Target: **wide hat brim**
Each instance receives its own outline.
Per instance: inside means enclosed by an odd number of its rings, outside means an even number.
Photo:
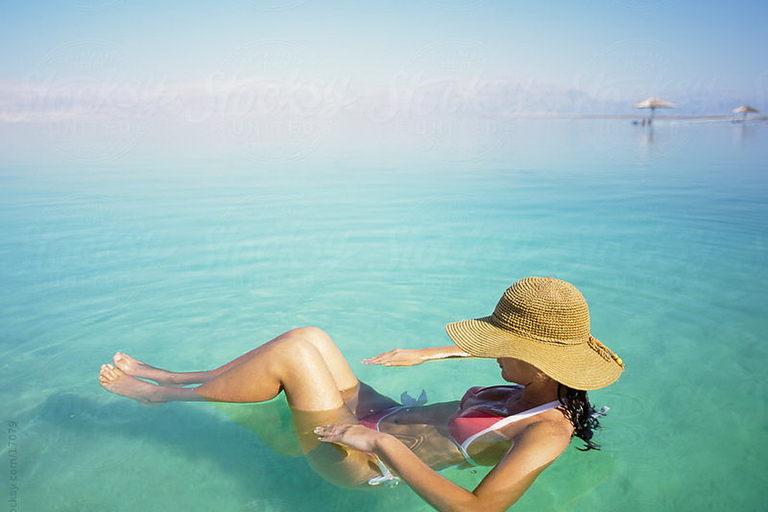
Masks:
[[[571,388],[579,390],[593,390],[605,387],[616,381],[623,371],[623,365],[620,359],[592,336],[579,343],[561,343],[529,339],[494,325],[493,316],[450,323],[446,327],[446,331],[455,344],[464,351],[476,357],[493,358],[509,357],[522,360],[532,365],[553,379]]]

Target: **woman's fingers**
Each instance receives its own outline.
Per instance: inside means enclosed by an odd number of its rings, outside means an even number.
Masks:
[[[314,433],[318,436],[318,440],[322,442],[333,443],[340,443],[362,451],[372,451],[376,436],[381,435],[377,432],[358,424],[343,424],[341,425],[335,425],[319,426],[314,429]]]
[[[362,360],[362,363],[368,365],[380,365],[385,364],[389,357],[390,351],[371,357]]]
[[[318,439],[323,442],[335,442],[340,440],[349,425],[329,425],[325,426],[319,426],[314,429],[314,433],[318,435]]]
[[[419,364],[422,362],[417,349],[402,349],[398,348],[363,360],[362,363],[368,365],[397,366],[411,366]]]

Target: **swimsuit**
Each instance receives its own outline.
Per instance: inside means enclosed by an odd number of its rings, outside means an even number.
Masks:
[[[522,386],[504,386],[474,387],[467,391],[460,403],[458,412],[449,419],[449,430],[461,453],[470,464],[477,465],[468,452],[471,444],[478,438],[487,433],[498,430],[509,424],[535,415],[562,405],[558,400],[553,401],[525,411],[509,416],[504,416],[488,411],[475,408],[463,410],[466,400],[473,397],[482,391],[494,388],[522,389]]]
[[[379,431],[379,426],[382,420],[400,410],[406,407],[405,405],[399,405],[373,414],[366,417],[358,420],[360,424],[366,427],[374,430]]]
[[[422,406],[427,403],[428,399],[425,391],[423,390],[418,398],[414,398],[409,395],[407,391],[402,393],[400,399],[402,405],[395,406],[375,413],[363,418],[359,418],[358,420],[360,424],[368,428],[379,431],[379,425],[383,419],[406,407],[417,406]]]
[[[404,405],[395,406],[373,414],[358,420],[361,425],[374,430],[379,431],[379,426],[382,420],[400,410],[407,407],[424,405],[427,401],[426,393],[423,389],[418,399],[411,397],[407,392],[401,393],[401,403]],[[378,477],[370,478],[367,483],[372,486],[383,485],[387,487],[392,487],[399,484],[400,478],[394,475],[391,471],[380,459],[375,453],[366,452],[374,459],[382,475]]]
[[[553,401],[528,410],[510,416],[506,416],[477,408],[463,409],[466,401],[484,390],[497,388],[516,389],[522,389],[524,386],[510,385],[501,385],[486,387],[473,387],[466,392],[459,405],[459,409],[449,420],[449,431],[455,443],[467,462],[473,465],[478,465],[468,453],[470,445],[477,439],[487,433],[496,431],[511,423],[516,422],[562,405],[558,400]],[[367,427],[378,431],[381,421],[409,405],[399,405],[378,412],[363,418],[359,419],[359,423]]]

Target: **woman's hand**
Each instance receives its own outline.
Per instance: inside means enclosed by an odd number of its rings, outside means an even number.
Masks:
[[[318,439],[322,442],[335,443],[340,443],[361,451],[372,452],[379,437],[386,435],[358,424],[342,424],[338,425],[319,426],[314,429],[314,433],[318,435]]]
[[[362,364],[369,365],[396,366],[414,366],[420,364],[426,360],[422,353],[423,349],[407,349],[397,348],[369,358],[362,360]]]
[[[473,357],[469,354],[462,351],[455,345],[450,346],[422,348],[418,349],[407,349],[397,348],[370,358],[364,359],[362,363],[368,365],[397,366],[414,366],[422,363],[425,361],[452,358],[457,358]]]

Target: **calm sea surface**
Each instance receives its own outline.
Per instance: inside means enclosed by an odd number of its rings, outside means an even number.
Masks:
[[[544,473],[514,509],[524,511],[763,511],[768,499],[766,385],[768,314],[768,125],[661,121],[651,130],[625,121],[493,121],[451,132],[425,125],[413,140],[399,140],[397,151],[363,134],[355,149],[261,160],[257,149],[235,162],[185,166],[63,162],[60,166],[7,165],[0,169],[0,408],[9,439],[3,443],[0,481],[20,511],[381,511],[430,509],[406,486],[367,493],[334,488],[315,475],[303,459],[274,454],[255,433],[233,421],[229,412],[208,404],[176,403],[149,409],[102,391],[96,379],[99,367],[118,349],[157,365],[181,371],[214,367],[291,327],[311,324],[325,328],[345,351],[361,379],[394,396],[426,390],[431,401],[456,400],[467,387],[501,382],[492,361],[447,361],[406,369],[365,367],[358,360],[390,348],[445,344],[444,323],[489,314],[506,286],[527,275],[552,275],[575,283],[591,304],[593,333],[623,357],[628,369],[615,386],[592,393],[594,403],[612,407],[599,436],[603,451],[582,453],[573,448]],[[465,486],[474,487],[485,472],[449,470],[444,474]],[[279,402],[251,412],[271,427],[283,412]]]

